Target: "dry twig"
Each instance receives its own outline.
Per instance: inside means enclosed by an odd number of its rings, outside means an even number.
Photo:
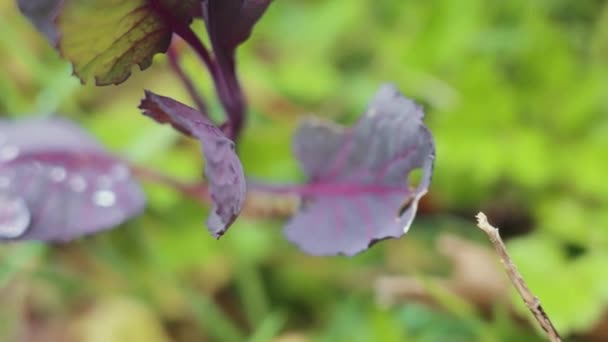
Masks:
[[[486,233],[498,253],[508,275],[512,283],[525,303],[549,338],[551,342],[562,341],[560,336],[548,316],[543,309],[539,300],[530,290],[509,255],[497,229],[489,223],[485,214],[481,212],[476,215],[478,222],[478,227]]]

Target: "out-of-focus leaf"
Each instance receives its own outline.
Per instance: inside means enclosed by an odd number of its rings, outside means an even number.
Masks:
[[[195,313],[197,319],[203,327],[207,329],[210,337],[214,340],[237,341],[244,341],[245,339],[241,330],[212,299],[205,295],[199,293],[188,288],[185,288],[181,291],[187,294],[189,300],[188,302]]]
[[[114,227],[142,211],[145,203],[143,192],[130,175],[128,167],[117,158],[109,154],[90,136],[74,125],[64,120],[54,119],[30,119],[18,121],[0,121],[0,239],[62,241]]]
[[[61,0],[18,0],[17,3],[20,10],[45,37],[54,45],[60,36],[54,23]]]
[[[353,129],[345,129],[317,121],[310,121],[303,124],[295,136],[295,152],[310,180],[309,184],[298,190],[303,195],[305,204],[301,211],[288,224],[285,230],[288,239],[298,245],[306,252],[317,255],[345,254],[353,255],[366,249],[376,241],[387,238],[397,238],[407,232],[415,216],[419,199],[426,193],[431,180],[435,151],[433,138],[422,122],[423,110],[413,102],[400,95],[396,88],[386,84],[377,93],[366,113]],[[415,169],[422,169],[422,177],[417,187],[408,186],[408,180]]]
[[[14,276],[26,269],[32,264],[38,262],[40,257],[43,256],[46,250],[46,246],[39,244],[22,244],[24,245],[12,246],[13,248],[5,250],[0,250],[0,289],[5,288],[14,278]]]
[[[603,250],[589,251],[573,259],[568,259],[558,241],[539,234],[533,234],[523,238],[511,240],[508,245],[509,252],[527,282],[529,287],[542,302],[543,307],[558,330],[563,333],[580,332],[587,331],[597,324],[601,324],[605,308],[608,303],[608,278],[605,272],[597,271],[604,268],[608,260],[608,254]],[[512,302],[519,313],[528,317],[528,309],[517,294],[513,293]],[[530,251],[543,258],[530,258]],[[552,286],[546,286],[546,281],[550,277]],[[564,289],[569,289],[569,295],[564,297]]]
[[[58,46],[60,53],[73,64],[75,73],[83,83],[94,77],[97,85],[120,84],[130,76],[132,67],[137,64],[142,71],[149,67],[155,54],[166,53],[176,26],[184,27],[190,23],[194,14],[200,13],[200,2],[195,0],[180,1],[176,0],[130,0],[117,3],[100,0],[65,0],[58,15],[57,26],[60,35]]]
[[[281,312],[275,312],[270,314],[265,317],[261,317],[261,324],[258,325],[255,331],[252,336],[247,340],[250,342],[259,342],[266,341],[275,340],[278,335],[285,324],[287,320],[287,318],[285,314]]]
[[[426,306],[415,303],[411,303],[400,308],[396,315],[401,324],[405,326],[412,340],[426,342],[447,340],[460,341],[467,341],[476,340],[476,334],[475,327],[471,324],[465,324],[455,315],[432,309]]]
[[[146,97],[142,101],[139,107],[144,114],[161,123],[169,123],[180,132],[197,139],[201,142],[205,163],[205,173],[210,185],[210,194],[213,201],[214,207],[207,221],[208,229],[217,239],[223,235],[239,214],[243,207],[246,194],[246,184],[242,165],[235,152],[234,142],[227,138],[222,131],[218,128],[208,119],[199,112],[170,98],[157,95],[146,90]]]

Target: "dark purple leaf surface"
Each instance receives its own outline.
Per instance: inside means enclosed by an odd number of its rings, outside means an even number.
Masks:
[[[202,0],[202,14],[212,46],[215,62],[212,68],[219,97],[229,119],[226,132],[231,138],[237,138],[242,128],[244,121],[246,103],[236,72],[235,54],[238,46],[249,38],[256,23],[266,10],[273,0]]]
[[[232,55],[236,47],[248,39],[256,22],[259,20],[270,4],[273,0],[202,0],[203,6],[203,15],[212,44],[216,53]]]
[[[205,161],[205,175],[209,183],[211,198],[214,204],[212,211],[207,220],[207,225],[210,232],[217,238],[222,236],[242,210],[246,194],[246,184],[242,165],[235,152],[234,142],[227,138],[222,131],[198,111],[167,97],[159,96],[146,90],[146,96],[139,106],[143,113],[161,123],[168,123],[181,132],[197,139],[201,142],[203,154]]]
[[[432,136],[422,122],[423,114],[422,109],[410,100],[405,98],[392,85],[384,85],[378,92],[360,121],[350,130],[316,120],[303,123],[295,136],[294,150],[309,180],[309,184],[299,189],[303,199],[303,207],[286,226],[285,231],[287,238],[312,255],[331,255],[338,254],[353,255],[366,249],[374,242],[382,239],[399,237],[407,232],[415,216],[419,199],[426,193],[431,180],[435,150]],[[422,177],[417,187],[408,186],[409,174],[416,169],[422,169]]]
[[[248,39],[252,32],[254,26],[264,13],[273,0],[203,0],[202,12],[209,36],[218,65],[226,83],[224,86],[230,89],[237,87],[234,83],[236,82],[235,65],[234,61],[236,49],[239,45]]]
[[[115,227],[144,209],[145,198],[138,184],[131,178],[129,168],[118,159],[109,154],[91,137],[76,126],[65,120],[55,119],[27,119],[16,121],[0,121],[0,240],[25,240],[66,241],[88,234]]]
[[[58,8],[61,1],[59,0],[18,0],[17,3],[20,10],[39,31],[54,45],[57,41],[59,35],[54,23]]]

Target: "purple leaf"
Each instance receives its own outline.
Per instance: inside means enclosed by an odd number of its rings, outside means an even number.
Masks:
[[[142,211],[145,203],[145,198],[139,186],[130,176],[129,168],[117,158],[110,155],[91,137],[76,126],[67,121],[58,119],[28,119],[17,121],[0,121],[0,240],[26,240],[65,241],[114,227]]]
[[[242,210],[246,194],[246,184],[242,165],[235,152],[234,142],[227,138],[222,131],[218,128],[208,119],[199,112],[170,98],[157,95],[146,90],[146,97],[142,101],[139,107],[144,114],[161,123],[170,123],[174,128],[187,135],[196,138],[201,142],[203,154],[205,159],[205,175],[209,183],[211,198],[214,204],[212,211],[207,220],[207,225],[210,232],[217,238],[223,235]]]
[[[245,100],[236,72],[235,53],[238,46],[249,38],[254,26],[264,13],[273,0],[202,0],[202,17],[205,22],[215,58],[215,63],[211,69],[220,100],[229,118],[226,133],[231,137],[236,139],[243,126],[246,105]]]
[[[236,80],[234,59],[236,48],[248,39],[252,31],[254,26],[264,13],[273,0],[203,0],[202,14],[204,19],[215,56],[221,71],[225,78],[229,89],[237,86],[232,84]]]
[[[233,55],[236,47],[248,39],[256,22],[260,19],[272,1],[273,0],[203,0],[203,18],[206,24],[209,36],[213,45],[214,51],[222,55]]]
[[[388,238],[398,238],[407,232],[415,216],[419,199],[426,193],[431,180],[435,150],[432,136],[422,122],[423,110],[413,102],[400,95],[396,88],[386,84],[379,90],[365,114],[353,128],[347,129],[316,120],[305,122],[299,129],[295,138],[295,152],[309,178],[309,184],[299,189],[304,205],[300,212],[294,216],[285,229],[286,237],[308,253],[316,255],[332,255],[337,254],[354,255],[366,249],[376,241]],[[422,177],[417,187],[408,186],[409,174],[416,169],[422,169]]]
[[[18,0],[17,3],[22,14],[27,17],[30,22],[54,45],[57,41],[59,35],[54,23],[61,0]]]

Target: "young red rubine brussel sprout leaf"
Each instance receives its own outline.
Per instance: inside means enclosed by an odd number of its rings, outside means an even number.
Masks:
[[[423,114],[422,108],[400,94],[394,86],[384,85],[378,92],[363,116],[353,128],[346,129],[317,120],[305,121],[296,133],[294,147],[296,155],[309,179],[308,185],[298,189],[304,204],[299,213],[294,216],[285,228],[286,237],[308,253],[316,255],[331,255],[338,254],[353,255],[366,249],[374,242],[388,238],[398,238],[407,232],[415,216],[419,199],[426,193],[430,184],[435,154],[433,138],[422,122]],[[409,175],[416,169],[422,169],[422,177],[416,188],[408,185]]]
[[[132,178],[128,166],[119,159],[105,151],[102,146],[84,131],[68,121],[60,119],[25,119],[16,121],[0,120],[0,240],[24,240],[65,241],[115,227],[142,211],[145,204],[145,197],[139,186]]]

